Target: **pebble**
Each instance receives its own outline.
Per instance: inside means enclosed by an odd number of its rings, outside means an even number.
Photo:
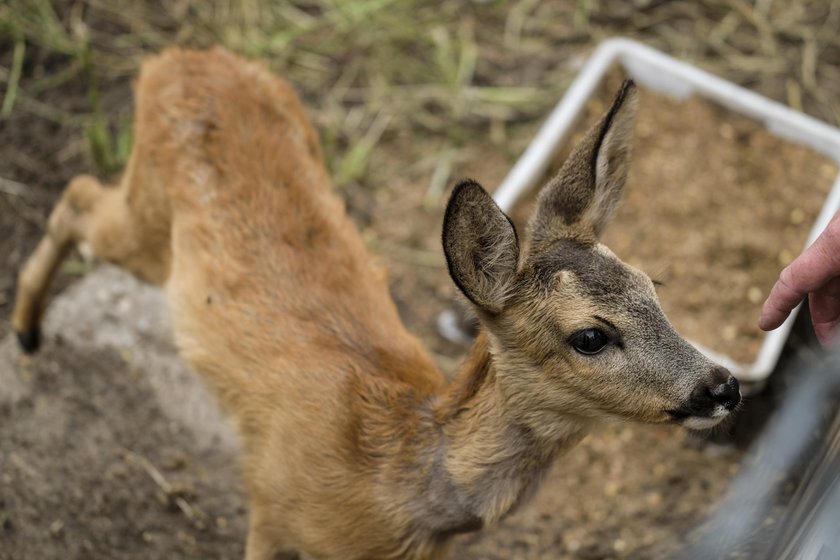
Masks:
[[[734,340],[737,336],[738,332],[736,327],[733,325],[726,325],[722,330],[722,336],[725,340],[730,341]]]
[[[793,260],[793,256],[791,252],[787,250],[783,250],[778,253],[778,261],[781,266],[787,266]]]
[[[763,293],[761,289],[755,286],[751,286],[747,291],[747,298],[751,303],[756,304],[760,303],[763,298]]]
[[[799,208],[795,208],[790,211],[789,218],[790,223],[794,225],[798,225],[804,222],[805,218],[805,212]]]
[[[56,520],[51,523],[49,528],[50,532],[54,536],[59,536],[63,530],[64,526],[64,522],[60,520]]]

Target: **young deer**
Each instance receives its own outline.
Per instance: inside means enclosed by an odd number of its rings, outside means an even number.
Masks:
[[[61,258],[74,243],[87,242],[98,256],[166,289],[179,351],[213,390],[240,430],[244,450],[243,471],[251,505],[246,557],[250,560],[302,556],[321,559],[442,558],[453,535],[493,524],[528,498],[558,456],[578,442],[597,421],[610,418],[705,427],[719,423],[740,401],[737,381],[683,340],[664,317],[649,277],[622,262],[597,241],[620,197],[627,171],[636,92],[632,82],[625,83],[608,112],[594,125],[555,178],[542,191],[521,252],[514,227],[479,184],[468,180],[455,187],[445,214],[443,245],[452,279],[472,303],[484,330],[452,383],[447,383],[419,342],[406,331],[390,297],[385,273],[377,267],[331,188],[316,135],[291,87],[259,65],[220,50],[201,52],[170,50],[144,63],[138,80],[134,151],[119,187],[106,189],[88,175],[74,178],[50,217],[48,231],[20,275],[13,325],[25,350],[35,351],[47,287]]]

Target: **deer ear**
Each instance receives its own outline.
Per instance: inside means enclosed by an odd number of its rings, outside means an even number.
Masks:
[[[534,245],[562,237],[599,237],[610,220],[620,200],[627,175],[632,145],[632,127],[637,105],[637,94],[634,82],[626,79],[610,108],[586,134],[556,175],[543,189],[538,198],[536,210],[529,224],[530,236]]]
[[[511,220],[501,211],[492,198],[479,183],[469,180],[459,183],[455,188],[448,203],[444,219],[442,241],[450,275],[455,283],[468,299],[485,313],[496,314],[502,310],[516,273],[519,254],[518,238]]]

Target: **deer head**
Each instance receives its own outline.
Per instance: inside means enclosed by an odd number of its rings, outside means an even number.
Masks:
[[[649,422],[676,422],[690,428],[709,428],[724,419],[740,402],[738,383],[726,369],[711,362],[678,334],[663,313],[650,277],[619,259],[598,240],[620,201],[628,170],[637,93],[632,81],[625,81],[610,108],[588,132],[553,179],[541,191],[528,225],[528,241],[521,249],[514,225],[478,183],[465,180],[454,189],[445,214],[443,244],[451,277],[474,308],[489,337],[497,384],[512,418],[547,436],[558,418],[592,419],[616,418]]]

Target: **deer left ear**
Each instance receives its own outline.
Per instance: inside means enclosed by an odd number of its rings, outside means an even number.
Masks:
[[[473,181],[463,181],[455,187],[448,203],[444,219],[442,242],[450,274],[456,284],[468,299],[481,311],[491,314],[498,314],[503,308],[516,274],[519,252],[518,238],[512,222],[499,208],[482,186]]]
[[[628,172],[632,143],[632,127],[637,105],[637,95],[635,85],[630,79],[623,83],[610,108],[586,134],[555,177],[544,187],[538,198],[536,210],[529,224],[531,238],[534,244],[563,237],[599,237],[610,220],[620,200]]]

